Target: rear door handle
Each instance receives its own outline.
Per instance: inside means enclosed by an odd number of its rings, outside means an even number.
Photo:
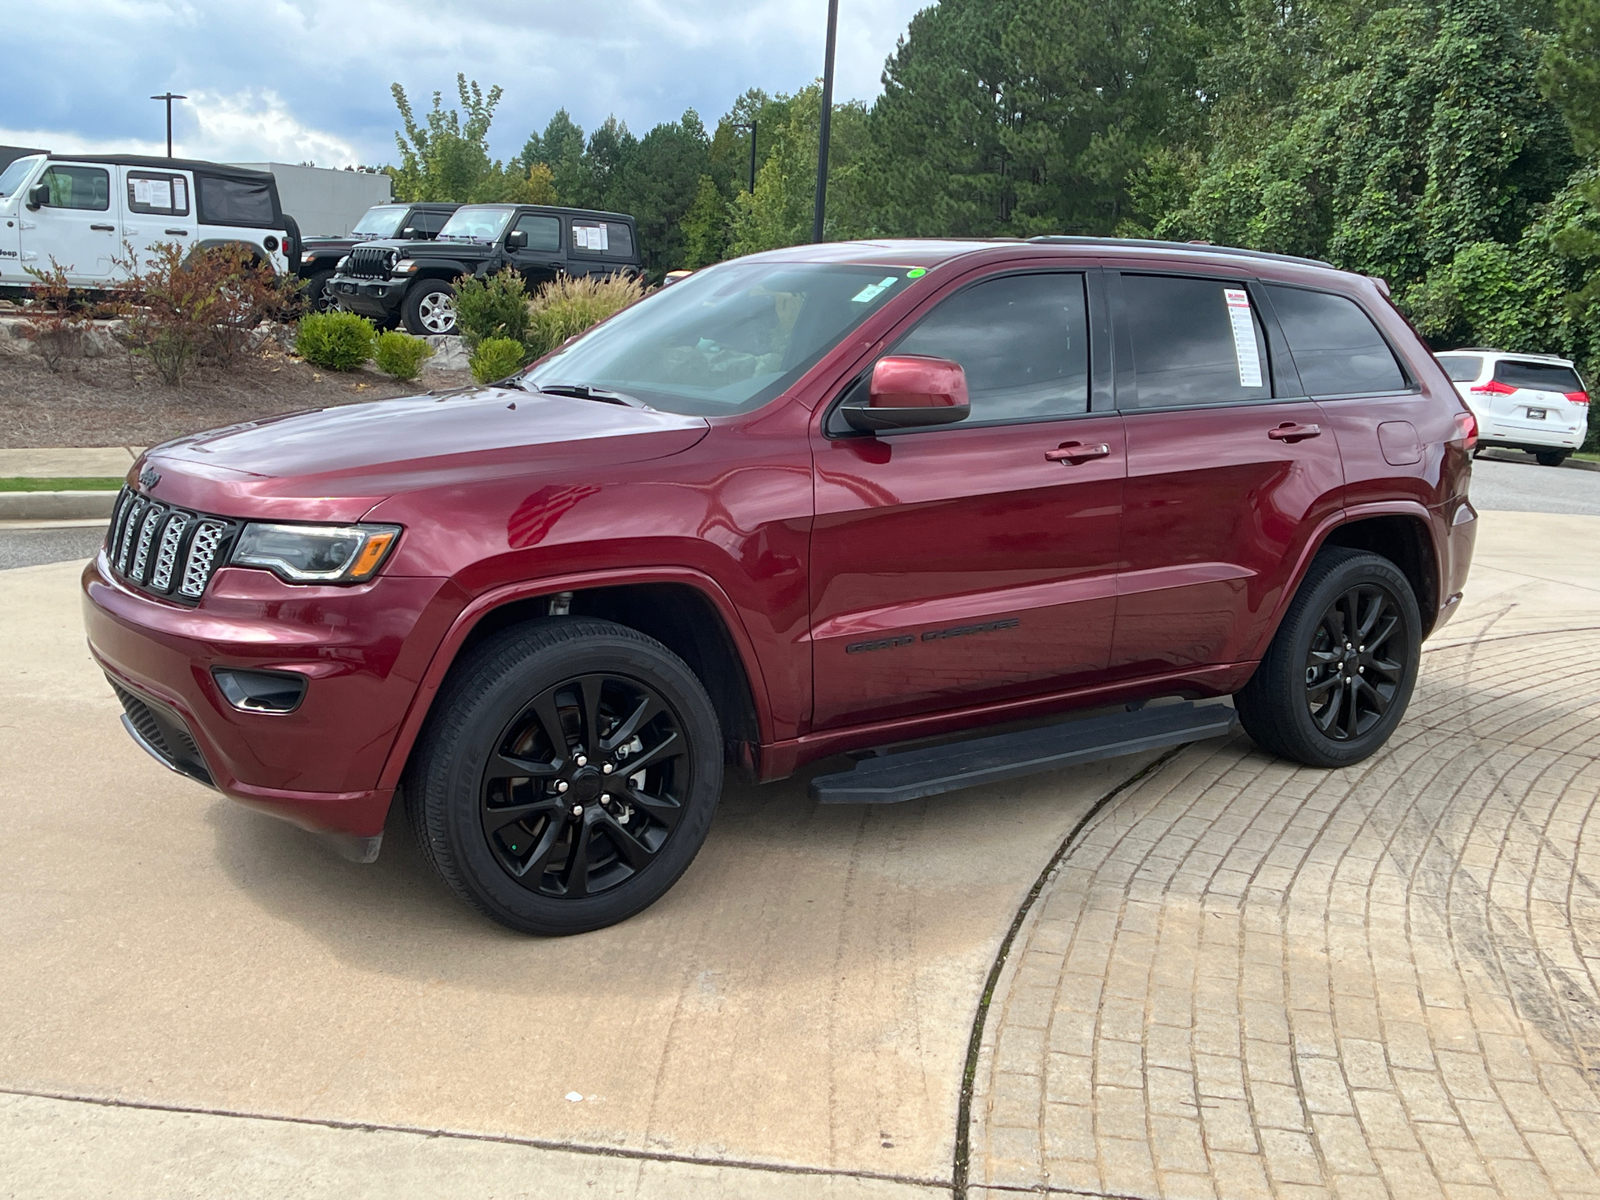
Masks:
[[[184,229],[167,229],[163,232],[167,235],[183,237],[186,236],[188,231]]]
[[[1278,427],[1268,430],[1268,437],[1272,439],[1292,443],[1320,436],[1321,432],[1320,426],[1315,424],[1303,425],[1292,422],[1285,422]]]
[[[1076,464],[1090,460],[1109,456],[1111,452],[1109,444],[1103,443],[1086,445],[1079,442],[1067,442],[1061,444],[1059,448],[1045,452],[1046,461]]]
[[[116,227],[109,224],[91,224],[90,229],[94,231],[101,231],[114,232]]]

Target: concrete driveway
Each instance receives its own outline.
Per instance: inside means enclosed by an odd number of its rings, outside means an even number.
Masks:
[[[398,824],[374,867],[346,865],[296,829],[241,809],[159,768],[122,735],[115,702],[82,649],[74,564],[0,571],[0,798],[11,854],[0,891],[0,1196],[949,1196],[953,1189],[1085,1189],[1127,1196],[1480,1194],[1436,1165],[1465,1154],[1494,1188],[1576,1193],[1590,1188],[1600,1115],[1583,1056],[1600,1031],[1585,930],[1600,900],[1570,881],[1600,877],[1586,820],[1598,773],[1591,739],[1600,659],[1600,518],[1487,513],[1466,606],[1429,651],[1422,693],[1392,752],[1350,773],[1295,772],[1238,741],[1195,746],[1155,765],[1143,758],[873,811],[811,806],[801,781],[729,792],[704,852],[667,899],[624,926],[561,942],[523,939],[476,919],[432,880]],[[1434,1072],[1456,1123],[1417,1115],[1399,1071]],[[1468,1019],[1432,1018],[1434,967],[1470,960],[1454,992]],[[1461,1035],[1483,1068],[1453,1067],[1417,1039]],[[1459,792],[1492,818],[1434,835]],[[1379,1023],[1341,1024],[1348,990]],[[1449,893],[1449,878],[1481,868],[1480,892]],[[1438,897],[1443,917],[1422,926],[1415,896]],[[1309,846],[1298,875],[1279,847]],[[1486,917],[1451,921],[1474,902]]]

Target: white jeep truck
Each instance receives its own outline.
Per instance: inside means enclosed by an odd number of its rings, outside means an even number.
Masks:
[[[271,174],[202,161],[139,156],[62,155],[42,152],[15,159],[0,175],[0,296],[22,297],[36,280],[27,270],[49,271],[53,260],[64,268],[68,282],[87,291],[114,285],[124,272],[115,264],[126,256],[125,242],[144,263],[153,244],[174,243],[192,248],[239,244],[280,275],[298,268],[298,235],[292,219],[283,215],[274,178]]]

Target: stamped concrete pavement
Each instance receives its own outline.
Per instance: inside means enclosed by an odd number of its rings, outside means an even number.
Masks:
[[[1189,747],[1103,806],[1061,859],[1012,945],[985,1027],[970,1130],[973,1196],[1017,1188],[1134,1197],[1450,1197],[1600,1196],[1600,738],[1600,519],[1486,513],[1466,609],[1426,648],[1423,678],[1406,720],[1382,754],[1347,771],[1314,772],[1267,758],[1243,738]]]

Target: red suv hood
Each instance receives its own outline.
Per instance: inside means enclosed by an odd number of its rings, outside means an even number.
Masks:
[[[409,491],[573,467],[574,463],[617,464],[663,457],[691,448],[710,428],[706,420],[602,402],[498,388],[484,388],[307,411],[224,428],[173,441],[150,450],[134,467],[135,478],[152,468],[162,478],[146,490],[167,503],[228,516],[351,522],[388,496]]]

